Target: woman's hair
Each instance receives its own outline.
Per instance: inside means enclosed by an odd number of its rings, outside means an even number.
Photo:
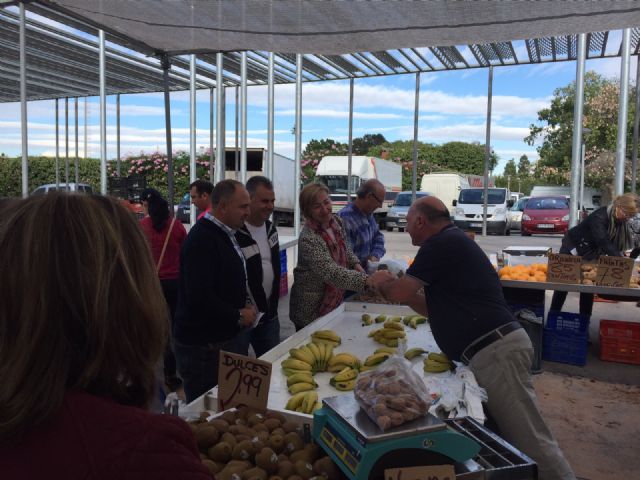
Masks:
[[[153,228],[158,232],[161,232],[165,226],[168,218],[169,218],[169,210],[168,203],[165,199],[158,195],[150,195],[147,199],[147,203],[148,213],[152,223]]]
[[[328,196],[330,193],[328,187],[321,183],[315,182],[307,185],[301,190],[299,198],[300,208],[303,215],[307,218],[311,218],[313,206],[316,200],[316,196],[321,192],[325,192]]]
[[[147,242],[135,218],[116,201],[106,197],[51,193],[15,202],[0,224],[0,267],[4,279],[0,293],[0,443],[11,441],[47,420],[61,408],[66,391],[74,389],[109,398],[119,403],[145,407],[155,394],[155,367],[164,349],[168,330],[166,306]]]
[[[613,206],[619,208],[625,215],[628,219],[633,217],[638,211],[638,196],[632,193],[628,193],[616,197],[613,201]]]

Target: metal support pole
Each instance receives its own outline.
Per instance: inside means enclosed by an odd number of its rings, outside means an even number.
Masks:
[[[107,193],[107,154],[106,131],[106,77],[105,38],[105,34],[103,30],[99,30],[99,48],[100,92],[100,170],[101,186],[100,190],[101,194],[106,195]]]
[[[68,98],[65,98],[65,188],[68,192],[70,189],[69,182],[70,178],[69,151],[69,111]]]
[[[577,220],[580,221],[580,210],[584,208],[584,195],[585,173],[585,152],[586,148],[584,136],[584,131],[583,133],[581,155],[580,181],[579,197],[580,201],[578,207],[578,216]]]
[[[569,216],[569,229],[578,223],[578,204],[577,200],[579,193],[581,153],[581,149],[583,129],[584,76],[585,72],[586,46],[586,34],[578,34],[576,69],[576,81],[574,111],[571,170],[571,196]]]
[[[616,162],[614,188],[616,196],[624,193],[625,166],[626,154],[627,119],[630,57],[630,41],[631,29],[626,27],[623,32],[621,59],[620,88],[619,106],[618,113],[618,125],[616,151]]]
[[[216,53],[216,60],[217,113],[216,130],[216,162],[214,174],[215,180],[214,184],[225,178],[226,163],[225,156],[225,119],[224,115],[225,109],[225,89],[223,79],[223,53]]]
[[[487,111],[486,126],[485,149],[485,157],[483,179],[483,184],[484,188],[483,195],[483,213],[482,236],[486,238],[487,232],[488,193],[489,175],[489,162],[491,154],[491,132],[492,110],[492,95],[493,73],[493,66],[489,66],[488,81],[488,90]]]
[[[59,167],[59,99],[55,98],[55,111],[56,109],[55,118],[55,138],[56,136],[55,143],[56,147],[55,148],[55,174],[56,190],[58,190],[60,184]]]
[[[274,53],[269,51],[268,58],[268,107],[267,146],[267,166],[265,174],[269,179],[273,180],[274,176]]]
[[[419,108],[420,86],[420,72],[416,72],[415,89],[414,119],[413,153],[412,151],[412,203],[416,200],[417,181],[417,165],[418,151],[417,147],[418,139],[418,130]]]
[[[234,134],[235,140],[234,161],[235,179],[239,180],[240,161],[239,156],[239,106],[240,102],[239,97],[239,88],[237,85],[234,90],[235,90],[235,119]]]
[[[167,199],[169,205],[170,211],[173,211],[174,199],[174,174],[172,152],[172,140],[171,117],[169,79],[169,71],[171,66],[169,54],[164,54],[161,58],[161,65],[163,69],[164,98],[165,116],[165,130],[166,144],[167,166],[167,184],[168,188]]]
[[[209,181],[213,183],[214,181],[214,118],[214,89],[213,86],[210,90],[210,145],[209,168]]]
[[[21,131],[22,161],[21,165],[22,185],[22,197],[25,198],[29,196],[28,171],[28,132],[27,101],[26,56],[26,15],[24,2],[20,2],[19,6],[20,22],[19,38],[20,44],[20,90],[21,112]]]
[[[88,141],[87,143],[88,137],[88,97],[85,97],[84,106],[84,159],[88,158]]]
[[[303,58],[302,54],[296,54],[296,76],[295,99],[295,156],[294,179],[294,236],[298,239],[300,232],[300,208],[299,204],[300,188],[301,160],[301,144],[302,122],[302,70]],[[297,248],[294,254],[294,263],[297,263]]]
[[[633,129],[632,157],[631,174],[631,192],[636,193],[638,162],[638,141],[640,121],[640,58],[636,57],[637,64],[636,73],[636,96]]]
[[[121,141],[120,132],[120,96],[119,92],[116,96],[116,172],[118,177],[122,176],[121,175],[121,157],[120,146],[121,146],[120,139]]]
[[[241,132],[242,130],[241,139],[240,172],[240,182],[245,184],[247,180],[247,105],[248,101],[247,94],[247,52],[243,51],[241,54]]]
[[[190,155],[189,170],[190,184],[196,180],[196,55],[192,54],[190,57]],[[196,221],[196,208],[190,208],[190,224],[193,225]]]
[[[74,103],[75,123],[75,155],[74,162],[75,178],[76,188],[79,183],[79,134],[79,129],[78,106],[79,100],[77,96]]]
[[[348,136],[348,156],[347,189],[347,203],[352,200],[351,196],[352,190],[352,167],[353,145],[353,112],[354,90],[354,79],[351,77],[349,85],[349,103]]]

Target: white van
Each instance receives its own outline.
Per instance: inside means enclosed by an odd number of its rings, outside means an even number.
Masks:
[[[454,212],[454,224],[465,231],[482,231],[483,221],[484,188],[470,188],[461,190],[457,201],[453,200]],[[487,232],[503,235],[510,235],[510,226],[507,215],[507,211],[513,204],[513,200],[510,199],[510,193],[508,189],[504,188],[488,188],[488,195],[487,220]]]
[[[67,184],[65,183],[61,183],[57,184],[53,183],[54,184],[48,184],[42,185],[35,189],[30,195],[43,195],[50,192],[57,191],[79,192],[80,193],[92,194],[93,190],[91,186],[87,184],[78,183],[80,184],[72,183]]]
[[[466,189],[470,187],[467,177],[456,173],[434,173],[423,175],[420,190],[428,193],[437,197],[445,203],[449,208],[451,213],[454,213],[452,206],[454,200],[457,200],[461,190]]]

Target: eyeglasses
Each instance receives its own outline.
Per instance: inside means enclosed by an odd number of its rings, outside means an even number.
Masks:
[[[375,195],[375,193],[371,192],[370,191],[370,195],[381,205],[384,203],[383,200],[382,200]]]

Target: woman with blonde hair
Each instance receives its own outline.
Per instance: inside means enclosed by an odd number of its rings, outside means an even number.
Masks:
[[[0,290],[0,467],[3,477],[14,479],[47,478],[53,473],[56,478],[170,478],[206,479],[211,477],[201,464],[192,431],[181,419],[166,415],[155,415],[145,411],[155,393],[156,382],[155,369],[164,350],[168,327],[166,307],[149,248],[135,218],[114,200],[104,197],[52,193],[15,202],[10,209],[3,212],[0,228],[0,269],[5,279]]]
[[[560,253],[567,254],[575,254],[581,256],[586,260],[595,260],[600,256],[624,256],[625,252],[633,247],[633,235],[628,223],[637,213],[637,198],[635,194],[628,193],[619,196],[614,199],[611,205],[596,209],[583,221],[568,231],[563,238]],[[580,314],[590,317],[592,313],[594,294],[580,293]],[[555,291],[553,295],[550,310],[555,311],[561,311],[568,292]]]
[[[290,317],[297,330],[335,309],[342,303],[345,290],[361,292],[371,285],[371,278],[367,276],[346,240],[346,235],[339,217],[332,214],[332,206],[328,188],[324,184],[310,183],[302,189],[299,199],[301,210],[306,220],[299,238],[298,263],[294,270],[294,281],[291,292],[290,303]],[[382,276],[389,273],[376,272]]]

